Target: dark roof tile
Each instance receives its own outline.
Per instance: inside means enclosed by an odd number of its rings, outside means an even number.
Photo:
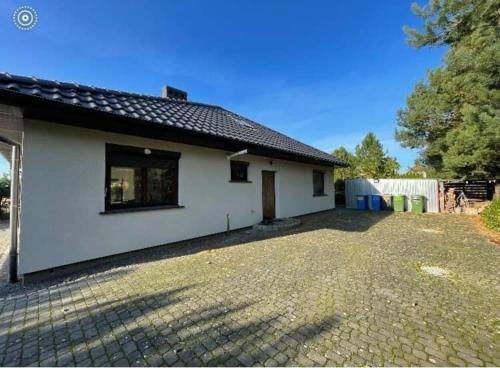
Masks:
[[[0,90],[26,95],[31,97],[58,101],[67,104],[147,121],[192,131],[201,132],[207,135],[251,144],[286,153],[292,154],[333,164],[344,165],[342,161],[327,153],[305,144],[232,112],[218,106],[182,100],[124,92],[95,87],[63,82],[44,80],[33,77],[16,76],[5,73],[0,73]]]

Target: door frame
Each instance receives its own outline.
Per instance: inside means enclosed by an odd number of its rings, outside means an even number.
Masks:
[[[264,221],[267,220],[272,220],[276,218],[277,210],[277,200],[276,179],[276,171],[270,170],[261,170],[261,178],[262,186],[261,184],[262,208],[262,216]],[[272,174],[273,182],[273,218],[267,217],[265,215],[264,194],[264,173],[267,173]]]

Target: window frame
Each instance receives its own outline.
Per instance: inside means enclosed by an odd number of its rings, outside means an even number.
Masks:
[[[172,208],[180,207],[178,202],[179,176],[179,161],[181,154],[177,152],[121,145],[106,143],[105,150],[105,212],[163,208],[174,207]],[[141,194],[140,203],[128,204],[111,204],[111,167],[141,168]],[[148,191],[148,170],[153,168],[162,169],[174,169],[173,203],[147,203],[146,199]]]
[[[325,172],[320,170],[313,170],[312,180],[313,184],[313,197],[315,197],[326,196],[325,189]],[[322,184],[321,193],[317,192],[316,193],[315,182],[315,176],[320,173],[322,181],[321,179]]]
[[[248,172],[249,162],[233,160],[231,160],[230,163],[230,182],[237,183],[249,183],[252,182],[248,180]],[[237,166],[240,168],[245,168],[245,179],[241,179],[233,178],[233,166]]]

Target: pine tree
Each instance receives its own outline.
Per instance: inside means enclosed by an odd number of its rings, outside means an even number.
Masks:
[[[407,100],[407,106],[398,112],[398,128],[396,132],[396,139],[401,142],[402,146],[421,149],[421,161],[443,177],[486,176],[499,177],[500,171],[500,0],[430,0],[426,7],[413,5],[413,12],[424,20],[423,31],[406,28],[409,43],[414,47],[436,46],[445,45],[449,47],[444,60],[444,66],[429,72],[425,81],[419,82]]]
[[[386,178],[398,176],[399,164],[396,159],[387,155],[383,148],[383,146],[374,134],[369,132],[360,144],[356,146],[355,152],[356,168],[357,173],[360,177],[371,178]]]

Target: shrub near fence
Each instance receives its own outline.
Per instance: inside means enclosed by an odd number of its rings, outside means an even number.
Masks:
[[[481,214],[481,218],[485,225],[489,228],[500,232],[500,198],[492,202],[489,206],[485,208]]]

